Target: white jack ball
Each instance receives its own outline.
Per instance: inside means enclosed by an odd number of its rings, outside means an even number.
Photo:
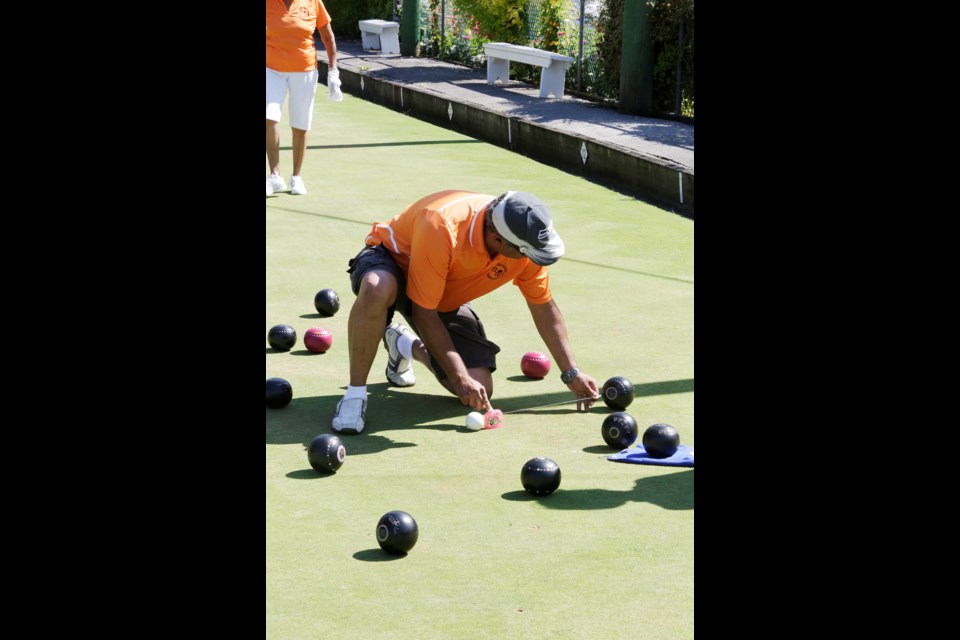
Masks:
[[[484,415],[478,412],[470,412],[466,418],[466,427],[469,429],[474,431],[483,429],[485,425],[485,420]]]

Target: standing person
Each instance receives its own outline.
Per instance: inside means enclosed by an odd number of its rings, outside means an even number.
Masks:
[[[266,0],[266,153],[270,171],[266,183],[266,196],[288,188],[280,172],[280,137],[278,125],[285,96],[289,94],[288,106],[292,136],[293,165],[289,191],[292,195],[307,194],[301,172],[306,146],[307,132],[311,129],[315,93],[318,77],[314,31],[318,31],[327,54],[328,64],[327,82],[329,98],[336,101],[342,100],[337,62],[337,50],[330,17],[321,0]]]
[[[562,373],[561,380],[582,402],[586,411],[599,396],[596,380],[579,370],[569,343],[564,319],[551,293],[547,268],[564,254],[564,244],[553,227],[550,209],[531,193],[509,191],[497,197],[465,191],[446,190],[420,198],[386,223],[375,222],[363,248],[349,263],[352,289],[356,296],[347,324],[351,381],[331,423],[335,432],[360,433],[365,425],[367,379],[381,340],[388,353],[386,376],[391,385],[414,386],[413,360],[430,367],[442,386],[478,412],[490,408],[498,346],[487,339],[483,325],[469,302],[512,281],[524,296],[535,326]],[[408,325],[391,322],[398,309]]]

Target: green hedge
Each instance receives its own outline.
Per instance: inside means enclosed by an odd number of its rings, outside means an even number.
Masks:
[[[323,0],[324,5],[331,17],[335,37],[341,37],[345,39],[360,39],[360,33],[358,25],[358,20],[372,19],[393,20],[392,0]]]
[[[653,95],[653,107],[656,112],[667,114],[675,114],[678,57],[681,61],[682,87],[682,106],[680,115],[694,117],[694,0],[648,0],[652,8],[649,16],[654,60]],[[597,23],[597,56],[596,71],[591,90],[596,95],[609,99],[619,100],[621,50],[623,35],[623,14],[624,0],[605,0],[601,6]],[[684,23],[684,38],[682,52],[679,47],[679,27],[682,16]]]
[[[694,106],[694,0],[658,0],[650,17],[654,53],[653,106],[654,110],[663,113],[675,113],[678,66],[679,60],[682,91],[681,112],[676,115],[693,116]],[[679,33],[681,18],[683,22],[683,46],[680,50]]]
[[[487,35],[488,41],[495,42],[499,41],[520,44],[525,41],[526,15],[526,0],[455,0],[458,9],[465,14],[473,17],[479,25],[480,32]]]
[[[595,94],[605,98],[619,100],[620,72],[620,66],[623,32],[623,14],[624,0],[605,0],[601,7],[596,23],[597,35],[597,52],[596,77],[592,89]]]

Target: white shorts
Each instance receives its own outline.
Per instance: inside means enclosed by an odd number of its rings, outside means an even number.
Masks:
[[[318,82],[318,70],[303,72],[279,72],[266,67],[266,119],[277,122],[281,122],[281,109],[288,91],[290,96],[288,107],[291,127],[307,131],[311,129],[315,93]]]

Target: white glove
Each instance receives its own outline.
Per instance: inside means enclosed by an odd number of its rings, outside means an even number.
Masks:
[[[327,80],[328,92],[328,99],[332,101],[339,102],[343,100],[343,95],[340,89],[341,83],[339,76],[339,71],[336,67],[328,70]]]

